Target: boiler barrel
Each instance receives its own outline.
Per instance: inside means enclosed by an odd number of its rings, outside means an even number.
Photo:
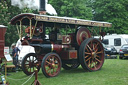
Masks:
[[[65,45],[51,44],[29,44],[35,48],[40,48],[40,52],[43,53],[55,52],[59,53],[61,51],[65,48],[69,48],[69,45]]]

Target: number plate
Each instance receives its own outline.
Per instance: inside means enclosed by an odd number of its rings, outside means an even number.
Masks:
[[[128,54],[124,54],[124,56],[128,56]]]

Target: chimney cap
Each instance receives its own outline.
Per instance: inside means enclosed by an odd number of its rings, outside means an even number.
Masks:
[[[40,16],[41,15],[45,15],[46,13],[46,11],[39,11]]]

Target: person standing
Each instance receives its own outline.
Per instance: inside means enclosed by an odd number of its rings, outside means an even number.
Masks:
[[[16,70],[17,72],[18,68],[18,59],[19,53],[20,51],[18,47],[17,48],[15,44],[12,44],[12,49],[13,49],[12,53],[13,59],[13,63],[16,67],[15,71]]]

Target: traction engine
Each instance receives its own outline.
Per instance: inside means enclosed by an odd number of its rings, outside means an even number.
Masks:
[[[90,32],[87,28],[83,27],[78,27],[75,33],[70,33],[66,35],[62,35],[56,31],[58,30],[56,29],[54,30],[49,33],[49,39],[47,39],[45,38],[45,34],[43,34],[45,30],[42,28],[35,30],[34,34],[35,32],[35,34],[32,39],[26,38],[22,41],[22,45],[27,44],[34,47],[35,51],[35,55],[34,53],[30,53],[25,56],[22,62],[22,66],[24,73],[28,75],[32,74],[35,69],[35,68],[39,70],[41,66],[42,68],[42,70],[45,76],[48,77],[52,77],[58,75],[59,71],[60,73],[61,66],[61,64],[64,69],[68,70],[76,68],[78,68],[81,63],[82,67],[86,70],[93,71],[99,70],[103,64],[104,60],[104,50],[100,41],[91,37],[91,33]],[[36,32],[40,30],[44,31],[39,33],[36,33]],[[28,33],[30,33],[31,32],[27,31],[28,28],[24,30]],[[29,64],[29,69],[27,68],[28,66],[26,63],[30,63]],[[32,58],[32,62],[30,62],[31,60]],[[28,61],[29,59],[29,62]]]

